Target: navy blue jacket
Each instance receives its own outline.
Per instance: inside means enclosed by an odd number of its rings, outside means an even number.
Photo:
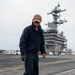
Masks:
[[[41,51],[41,55],[43,53],[47,53],[45,52],[44,41],[43,31],[41,27],[42,26],[39,26],[38,31],[36,31],[34,25],[33,24],[25,28],[21,36],[20,40],[20,44],[19,44],[21,55],[24,55],[28,52],[36,53],[40,51]]]

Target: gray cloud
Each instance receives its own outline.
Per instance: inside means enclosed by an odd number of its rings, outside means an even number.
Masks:
[[[0,14],[0,49],[19,49],[19,40],[21,35],[24,28],[30,24],[31,24],[32,19],[34,15],[34,14],[38,13],[42,15],[43,19],[43,20],[42,24],[41,22],[42,28],[47,28],[47,26],[45,26],[45,23],[49,22],[47,21],[51,22],[52,21],[52,17],[51,15],[47,16],[47,13],[51,11],[59,2],[60,4],[62,9],[66,8],[64,9],[68,10],[62,13],[61,14],[61,18],[64,19],[64,18],[68,20],[68,22],[63,25],[59,26],[58,29],[60,31],[64,31],[64,34],[68,40],[68,47],[73,49],[74,51],[75,49],[75,45],[74,47],[75,42],[74,41],[75,35],[74,31],[75,33],[75,20],[74,22],[75,18],[75,8],[74,10],[75,5],[75,1],[73,0],[56,0],[58,1],[52,0],[47,0],[49,1],[43,0],[36,0],[38,1],[34,0],[0,0],[0,11],[1,9]]]

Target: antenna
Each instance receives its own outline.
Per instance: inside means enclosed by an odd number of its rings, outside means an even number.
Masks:
[[[64,9],[62,10],[60,9],[60,4],[58,3],[58,5],[54,7],[54,9],[49,13],[46,14],[49,15],[52,14],[53,17],[53,22],[52,23],[49,23],[47,24],[48,25],[48,27],[54,27],[54,29],[57,29],[57,28],[61,24],[65,23],[66,22],[68,21],[64,19],[64,20],[62,20],[61,19],[58,21],[58,19],[62,16],[60,14],[62,12],[66,11],[66,9]],[[53,23],[54,23],[54,24]],[[53,26],[52,26],[53,25]]]

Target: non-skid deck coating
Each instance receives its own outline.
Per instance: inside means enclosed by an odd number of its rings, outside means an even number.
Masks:
[[[53,56],[51,55],[50,57],[48,54],[44,60],[40,55],[39,58],[39,75],[75,75],[75,56],[71,55],[62,55],[56,56],[58,55]],[[0,55],[0,75],[23,75],[24,69],[24,64],[23,66],[24,62],[21,61],[20,56],[21,55]]]

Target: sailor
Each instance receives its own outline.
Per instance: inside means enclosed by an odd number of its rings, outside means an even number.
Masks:
[[[38,64],[39,60],[38,53],[40,51],[42,55],[43,59],[44,57],[45,59],[46,53],[44,45],[44,40],[43,31],[40,24],[41,24],[42,20],[42,17],[38,14],[34,15],[34,16],[32,20],[32,24],[28,26],[24,29],[20,39],[20,44],[19,44],[21,55],[22,62],[23,61],[25,61],[25,65],[24,63],[25,67],[25,71],[23,75],[39,75],[39,68]]]

